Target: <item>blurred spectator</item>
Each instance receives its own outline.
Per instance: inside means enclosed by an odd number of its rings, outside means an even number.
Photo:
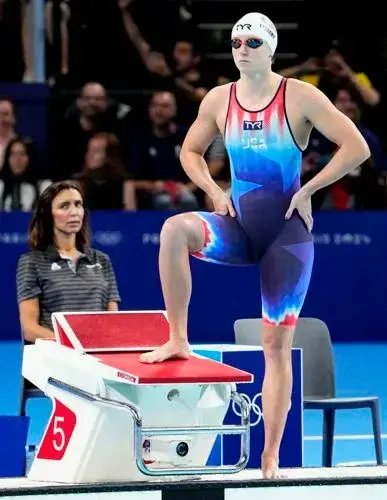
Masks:
[[[380,92],[374,88],[368,76],[363,72],[358,72],[353,70],[342,55],[336,49],[332,49],[321,59],[312,57],[303,63],[280,71],[283,76],[298,78],[312,84],[320,89],[330,97],[334,95],[339,87],[345,86],[357,92],[362,101],[369,106],[376,106],[380,101]]]
[[[13,102],[7,99],[0,99],[0,171],[3,164],[4,154],[6,148],[10,140],[16,136],[15,128],[16,122],[15,110],[14,107]]]
[[[387,170],[387,159],[381,142],[376,134],[367,127],[362,124],[362,114],[356,99],[356,95],[351,94],[351,92],[344,88],[345,89],[339,89],[337,93],[334,101],[337,108],[351,119],[355,123],[367,142],[370,149],[374,165],[379,170]]]
[[[197,41],[200,37],[201,33],[197,26],[197,22],[193,14],[192,0],[129,0],[118,0],[120,4],[128,4],[130,10],[140,30],[152,49],[164,54],[171,53],[175,42],[183,37],[192,41]]]
[[[164,46],[169,46],[171,39],[175,39],[175,30],[177,26],[179,16],[173,15],[176,2],[170,0],[158,2],[151,0],[99,0],[98,2],[87,0],[73,2],[70,30],[71,49],[70,64],[71,81],[82,83],[91,79],[96,80],[111,88],[158,88],[160,83],[158,79],[168,75],[163,54]],[[163,18],[168,19],[168,30],[159,21]],[[108,32],[107,36],[100,35]],[[143,36],[143,27],[146,33]]]
[[[201,60],[195,23],[192,19],[192,15],[184,2],[172,0],[162,2],[146,1],[138,2],[130,0],[117,0],[121,9],[123,22],[128,36],[141,59],[148,73],[148,87],[154,87],[174,92],[177,99],[179,112],[179,120],[189,126],[195,118],[200,102],[204,96],[216,83],[216,76],[205,74],[202,67],[200,67]],[[147,12],[144,3],[152,10],[152,17],[147,16],[146,23],[141,14],[134,9],[138,5],[143,13]],[[163,24],[159,22],[162,17],[168,19],[168,30],[166,31]],[[139,23],[135,19],[139,19]]]
[[[167,65],[165,54],[171,54],[176,41],[183,36],[192,41],[198,36],[195,22],[186,1],[180,0],[165,0],[161,1],[149,0],[116,0],[121,11],[122,21],[128,38],[140,57],[146,69],[151,73],[162,76],[170,76],[170,70]],[[169,25],[166,30],[165,21]]]
[[[128,37],[141,60],[143,64],[143,69],[148,71],[148,80],[152,74],[153,75],[161,77],[169,77],[171,72],[162,53],[159,51],[153,49],[143,36],[131,12],[128,7],[133,2],[130,0],[116,0],[121,11],[122,19],[123,24]],[[144,5],[141,5],[142,9],[144,9]]]
[[[114,209],[119,210],[124,209],[131,210],[135,210],[135,197],[133,184],[125,170],[125,167],[121,157],[120,147],[117,139],[113,134],[105,133],[99,133],[89,140],[85,157],[83,169],[81,173],[74,175],[74,179],[80,181],[83,187],[88,208],[91,210],[110,210]]]
[[[122,18],[127,33],[143,62],[144,66],[148,72],[148,86],[160,88],[174,92],[178,105],[179,121],[189,126],[195,118],[200,102],[206,94],[216,83],[216,76],[205,74],[200,65],[201,59],[198,48],[193,40],[189,38],[189,31],[184,34],[178,30],[175,38],[172,43],[159,43],[160,50],[156,50],[143,36],[131,12],[127,7],[132,3],[128,0],[118,0],[122,13]],[[170,2],[171,5],[177,5],[177,2]],[[162,35],[160,32],[160,40],[165,39]]]
[[[0,211],[12,211],[16,210],[27,211],[31,211],[34,207],[39,194],[50,184],[50,180],[42,181],[37,180],[32,145],[30,141],[15,137],[9,141],[8,145],[5,152],[4,166],[0,173]]]
[[[379,137],[361,123],[361,112],[353,94],[345,88],[339,88],[333,101],[336,107],[355,123],[370,147],[371,153],[371,158],[338,182],[317,192],[313,198],[314,208],[326,207],[342,209],[355,208],[363,208],[368,209],[384,207],[383,193],[379,181],[380,173],[387,168],[387,160]],[[311,178],[329,162],[337,147],[317,131],[313,130],[308,148],[305,152],[303,160],[303,182],[307,182]]]
[[[207,75],[200,66],[201,58],[195,42],[189,38],[189,33],[180,33],[171,43],[158,44],[164,52],[160,50],[155,50],[143,36],[131,12],[127,7],[131,2],[127,0],[118,0],[122,10],[123,22],[128,35],[139,55],[148,73],[148,85],[174,92],[177,100],[179,113],[179,121],[189,126],[195,118],[200,102],[206,94],[216,83],[216,77]],[[160,32],[160,40],[165,39]],[[177,4],[177,2],[170,2],[170,4]]]
[[[377,135],[362,123],[362,114],[358,103],[356,100],[356,94],[352,93],[346,88],[339,88],[334,98],[334,105],[354,122],[368,143],[375,166],[378,170],[383,170],[387,169],[387,159],[380,140]],[[310,153],[317,153],[318,157],[314,156],[319,163],[324,161],[323,157],[332,155],[335,145],[317,131],[313,130],[307,152]]]
[[[200,61],[201,59],[192,42],[185,39],[177,40],[173,49],[171,66],[175,75],[175,82],[177,87],[183,91],[186,95],[190,99],[200,102],[204,96],[208,91],[208,83],[204,79],[199,67]]]
[[[195,210],[198,205],[194,192],[196,188],[189,180],[182,167],[179,160],[180,151],[188,129],[175,123],[176,109],[176,103],[174,95],[169,92],[155,92],[151,99],[149,106],[149,116],[150,124],[139,130],[132,138],[131,155],[129,163],[129,169],[135,180],[139,208],[175,209],[182,210]]]
[[[217,84],[215,75],[206,73],[201,63],[201,57],[197,48],[192,41],[182,38],[177,41],[173,49],[172,57],[170,63],[174,80],[173,84],[177,100],[179,113],[178,116],[180,122],[190,125],[196,117],[200,103],[203,98],[209,90]]]
[[[126,145],[129,131],[129,117],[131,108],[124,104],[116,102],[109,98],[105,88],[97,82],[89,82],[82,88],[78,98],[68,111],[62,123],[58,128],[52,141],[55,170],[55,179],[68,179],[74,174],[80,172],[83,166],[88,143],[91,137],[100,132],[108,132],[114,134],[118,138],[120,145]],[[121,154],[126,161],[127,148],[121,147]]]

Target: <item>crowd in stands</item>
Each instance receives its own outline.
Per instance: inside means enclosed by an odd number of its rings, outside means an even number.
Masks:
[[[62,179],[76,179],[83,185],[90,210],[122,209],[127,210],[154,209],[174,209],[179,210],[212,209],[211,202],[186,176],[179,161],[179,152],[189,126],[194,119],[202,99],[212,87],[237,78],[231,59],[229,73],[220,75],[206,60],[206,52],[191,2],[187,0],[62,0],[57,4],[49,0],[45,4],[46,33],[46,81],[52,91],[47,147],[40,151],[33,137],[20,136],[17,107],[7,95],[0,96],[0,210],[32,210],[39,194],[51,182]],[[386,131],[381,124],[382,87],[360,67],[352,68],[338,45],[333,44],[326,53],[297,64],[273,68],[284,76],[301,79],[321,88],[341,111],[356,123],[370,146],[371,158],[339,182],[315,194],[313,198],[314,208],[350,210],[387,208],[387,182]],[[31,51],[31,1],[0,3],[0,41],[10,49],[0,56],[0,81],[30,85],[34,80],[33,55]],[[315,130],[303,158],[302,182],[306,182],[324,167],[334,153],[336,147]],[[211,174],[225,191],[231,187],[228,160],[221,134],[207,150],[206,158]]]

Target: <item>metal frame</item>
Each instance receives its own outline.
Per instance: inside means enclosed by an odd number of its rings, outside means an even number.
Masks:
[[[241,412],[241,425],[235,425],[207,426],[185,427],[143,427],[141,415],[135,406],[129,403],[115,401],[96,395],[94,395],[51,377],[48,380],[48,384],[62,390],[73,394],[90,401],[94,401],[121,408],[130,413],[134,423],[134,449],[137,467],[144,475],[151,476],[169,476],[202,474],[231,474],[239,472],[246,467],[250,456],[250,409],[248,403],[240,397],[239,393],[235,391],[231,391],[231,399],[239,405]],[[161,468],[153,469],[146,465],[142,456],[143,452],[143,440],[152,436],[162,436],[175,435],[177,434],[195,435],[202,434],[233,435],[241,435],[241,452],[240,457],[237,463],[233,465],[208,466]]]

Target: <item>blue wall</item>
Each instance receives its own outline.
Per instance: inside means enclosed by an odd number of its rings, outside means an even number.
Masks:
[[[302,314],[304,316],[316,316],[326,321],[331,330],[334,341],[384,341],[387,337],[386,301],[387,295],[387,213],[350,212],[346,213],[323,212],[315,214],[314,232],[316,247],[315,265],[310,290]],[[163,308],[157,265],[159,231],[168,213],[153,212],[111,213],[93,213],[91,219],[94,236],[94,246],[110,254],[115,269],[122,298],[122,309],[150,309]],[[205,263],[192,259],[193,293],[190,312],[190,339],[195,342],[218,341],[233,342],[233,320],[243,317],[258,317],[260,313],[259,268],[234,268]],[[15,213],[2,213],[0,217],[0,299],[1,309],[0,338],[5,339],[17,338],[19,331],[15,286],[15,270],[18,257],[26,248],[26,231],[31,214]]]

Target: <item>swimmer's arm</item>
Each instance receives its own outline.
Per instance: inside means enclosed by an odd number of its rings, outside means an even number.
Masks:
[[[180,160],[183,168],[192,182],[211,197],[221,190],[212,178],[207,165],[204,159],[204,155],[211,144],[219,132],[216,121],[216,113],[219,108],[223,94],[220,87],[216,87],[206,95],[201,103],[197,117],[191,126],[187,134],[180,153]]]
[[[19,311],[20,321],[24,337],[26,341],[34,342],[39,339],[55,338],[54,333],[50,329],[43,327],[39,325],[39,303],[38,298],[34,298],[30,299],[24,300],[19,303]]]
[[[318,190],[335,182],[359,166],[370,157],[370,150],[365,140],[353,122],[336,108],[332,102],[319,90],[313,86],[303,82],[294,82],[298,87],[299,104],[306,120],[310,122],[317,130],[329,140],[337,145],[338,149],[326,166],[316,176],[303,186],[302,190],[306,191],[311,195]]]

